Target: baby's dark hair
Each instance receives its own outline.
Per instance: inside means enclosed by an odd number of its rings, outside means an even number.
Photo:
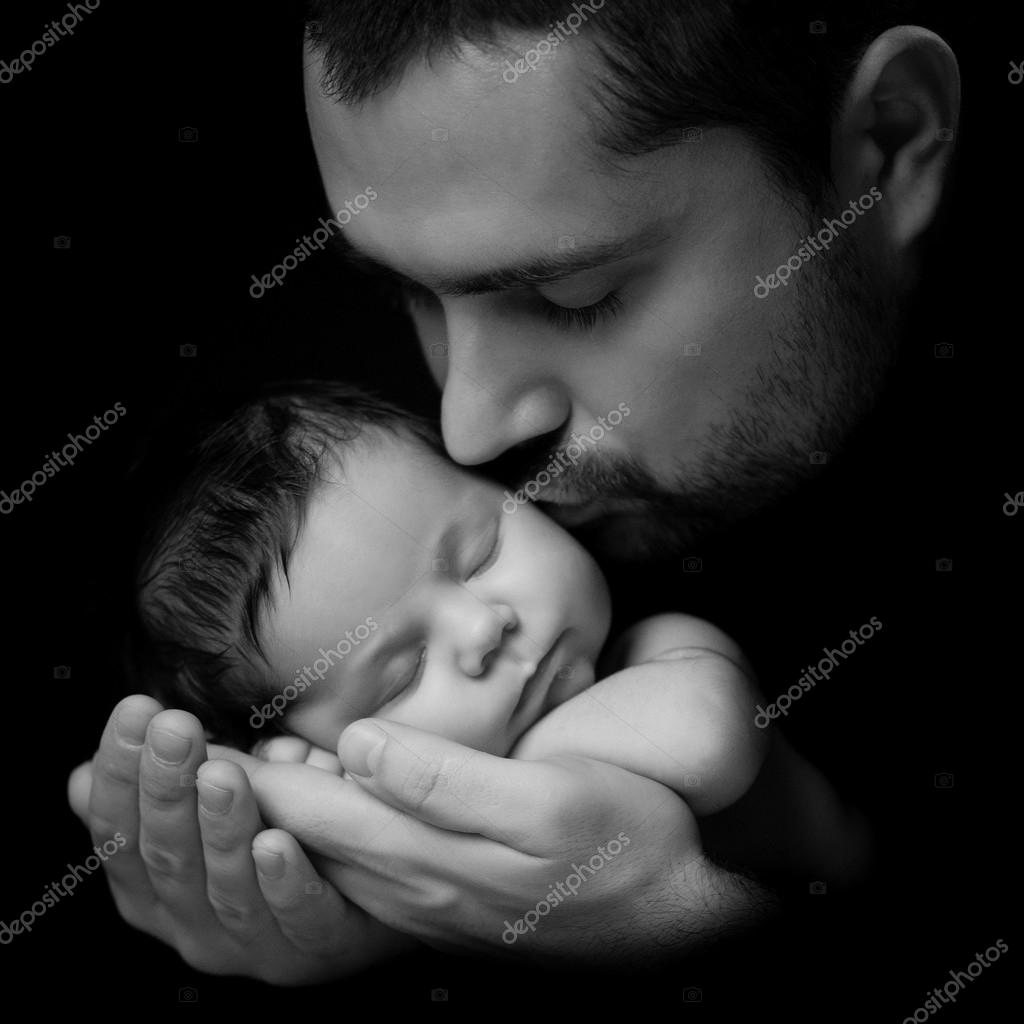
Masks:
[[[443,452],[436,429],[427,421],[365,391],[340,383],[302,380],[269,384],[223,413],[202,418],[191,433],[177,421],[167,437],[153,436],[130,474],[143,495],[143,532],[133,574],[134,597],[125,658],[133,684],[151,692],[165,705],[190,710],[200,718],[212,739],[248,749],[258,736],[249,722],[251,704],[262,705],[289,680],[273,680],[259,637],[259,624],[278,572],[287,579],[288,563],[309,502],[328,468],[339,468],[345,452],[358,440],[372,441],[381,432],[419,442],[437,452]],[[173,437],[184,429],[188,436],[184,444]],[[275,730],[273,717],[260,735]]]

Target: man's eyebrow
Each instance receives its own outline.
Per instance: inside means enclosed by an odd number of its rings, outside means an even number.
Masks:
[[[669,237],[669,233],[662,225],[648,227],[626,239],[590,243],[555,254],[547,254],[526,259],[520,263],[464,276],[442,275],[431,280],[416,280],[398,271],[382,260],[358,249],[342,236],[332,238],[334,248],[350,264],[368,273],[389,278],[399,283],[428,288],[438,295],[453,296],[482,295],[519,287],[535,287],[553,284],[575,275],[642,254],[662,243]]]

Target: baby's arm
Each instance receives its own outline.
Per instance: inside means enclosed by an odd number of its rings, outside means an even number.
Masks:
[[[644,621],[623,635],[612,651],[612,664],[641,660],[619,670],[549,713],[522,738],[511,755],[533,760],[571,754],[611,763],[662,782],[681,795],[697,816],[704,816],[700,831],[708,852],[730,864],[769,873],[821,875],[842,883],[860,876],[870,855],[869,831],[863,815],[845,805],[826,778],[788,743],[776,729],[757,729],[754,722],[759,695],[749,664],[736,644],[720,630],[701,620],[677,614]]]
[[[767,736],[753,724],[759,697],[745,659],[736,644],[718,629],[701,620],[681,615],[666,615],[647,620],[627,632],[614,647],[605,667],[621,667],[571,700],[554,709],[521,739],[510,756],[531,760],[570,754],[608,762],[659,781],[679,793],[697,816],[711,814],[732,805],[749,789],[759,772],[767,751]]]

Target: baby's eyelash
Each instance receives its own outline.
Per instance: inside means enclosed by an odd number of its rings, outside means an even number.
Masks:
[[[485,573],[496,562],[501,550],[503,538],[500,522],[496,532],[494,543],[486,557],[473,571],[466,579],[473,579]]]

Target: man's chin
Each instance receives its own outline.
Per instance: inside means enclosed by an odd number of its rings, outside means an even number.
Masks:
[[[569,499],[545,499],[537,501],[538,507],[566,529],[575,529],[613,519],[624,518],[636,519],[647,516],[650,510],[649,503],[643,499],[614,496],[612,497],[598,497],[588,501],[576,501]]]
[[[702,542],[719,527],[720,521],[706,508],[699,508],[681,499],[673,499],[667,496],[654,498],[619,496],[605,496],[582,502],[569,500],[537,500],[537,506],[561,526],[570,531],[600,562],[656,562],[693,553],[694,545]]]

